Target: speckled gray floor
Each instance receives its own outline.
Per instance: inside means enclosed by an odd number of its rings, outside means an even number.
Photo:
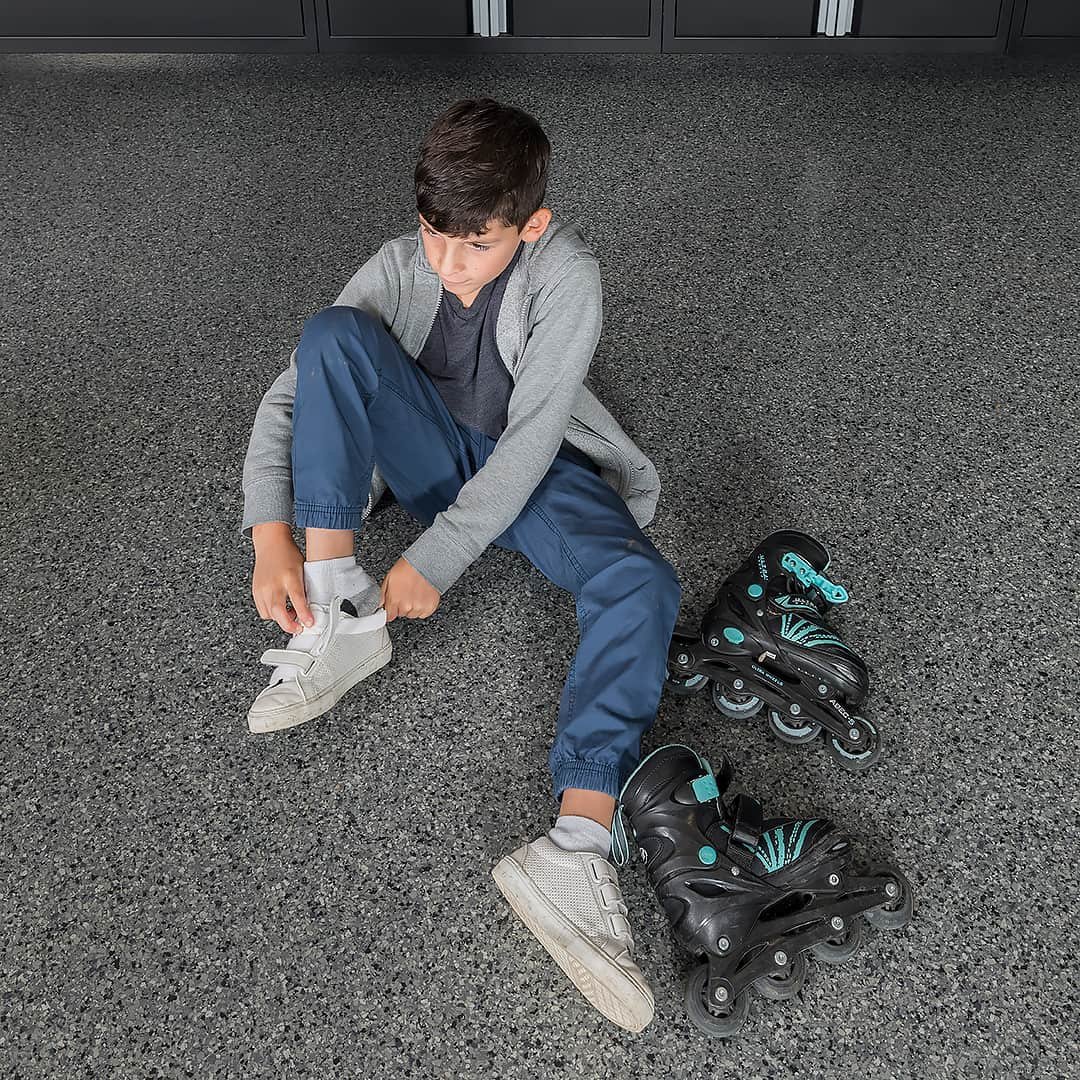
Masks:
[[[1076,736],[1080,322],[1080,63],[1031,59],[665,56],[336,57],[101,55],[0,57],[0,350],[3,356],[4,759],[0,829],[4,931],[0,944],[3,1075],[23,1077],[966,1077],[1060,1077],[1077,1074]],[[872,714],[887,735],[886,759],[861,777],[843,773],[822,751],[781,747],[761,728],[727,723],[702,699],[664,698],[646,748],[672,740],[734,755],[738,789],[758,794],[773,813],[828,814],[858,830],[868,854],[895,858],[917,888],[917,919],[902,934],[878,934],[843,968],[815,965],[799,1000],[758,1004],[737,1043],[708,1042],[686,1021],[682,996],[687,967],[637,866],[622,875],[643,969],[656,990],[657,1020],[639,1037],[620,1031],[587,1006],[504,904],[488,874],[500,854],[551,825],[546,755],[576,634],[573,603],[518,555],[491,548],[425,621],[394,623],[395,660],[322,719],[279,736],[250,737],[243,714],[268,675],[257,655],[283,639],[261,623],[250,599],[251,550],[238,534],[241,464],[255,408],[313,312],[325,306],[382,240],[414,226],[410,178],[422,131],[448,101],[482,92],[522,105],[544,122],[555,150],[549,205],[582,221],[602,262],[606,324],[591,376],[604,401],[655,461],[666,486],[651,537],[681,573],[686,617],[697,617],[718,579],[772,528],[794,523],[825,538],[854,597],[839,625],[873,667]],[[361,537],[362,562],[380,577],[421,528],[394,504]]]

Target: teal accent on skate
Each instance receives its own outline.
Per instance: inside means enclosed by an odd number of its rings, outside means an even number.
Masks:
[[[798,859],[811,828],[818,819],[811,819],[807,821],[791,821],[772,829],[763,834],[755,854],[767,873],[773,873]]]
[[[783,594],[773,598],[773,602],[776,606],[790,610],[799,610],[809,612],[816,616],[819,612],[812,602],[804,598],[793,596],[789,594]]]
[[[725,627],[723,631],[724,636],[731,644],[740,644],[744,639],[743,633],[737,629],[732,627]]]
[[[843,642],[829,633],[820,625],[797,616],[786,614],[781,616],[781,624],[780,633],[781,637],[794,643],[810,647],[826,645],[838,645],[843,646]]]
[[[831,581],[822,574],[817,573],[807,561],[795,552],[789,551],[784,554],[781,561],[783,568],[793,573],[804,586],[818,588],[829,602],[835,604],[845,603],[848,599],[848,593],[844,587]]]
[[[691,782],[692,789],[699,803],[703,803],[710,800],[717,798],[719,794],[718,787],[714,776],[711,772]]]
[[[751,597],[756,599],[761,597],[764,591],[761,585],[755,584],[750,585],[747,590],[748,593]]]
[[[793,860],[798,858],[810,829],[817,819],[812,819],[805,822],[801,831],[796,838],[794,831],[792,835],[795,840],[794,849],[792,855]]]
[[[718,856],[716,850],[710,846],[704,846],[699,849],[698,856],[700,861],[705,865],[713,865],[717,860]]]

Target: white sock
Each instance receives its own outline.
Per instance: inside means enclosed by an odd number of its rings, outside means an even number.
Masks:
[[[356,561],[355,556],[350,555],[332,559],[305,561],[304,566],[305,591],[309,602],[328,604],[335,593],[340,592],[356,606],[359,615],[371,614],[378,605],[378,586]]]
[[[612,839],[611,832],[601,824],[587,817],[572,815],[560,815],[555,825],[547,835],[555,845],[567,851],[589,851],[609,860]]]
[[[344,556],[339,558],[304,561],[304,587],[308,603],[329,604],[335,594],[341,593],[352,602],[359,616],[370,614],[377,609],[379,601],[379,587],[355,560],[355,556]],[[306,651],[313,647],[319,638],[313,626],[290,637],[287,648]],[[298,670],[293,664],[276,665],[271,675],[270,684],[296,676]]]

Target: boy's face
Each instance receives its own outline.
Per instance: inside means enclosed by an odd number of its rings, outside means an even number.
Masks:
[[[516,251],[520,241],[533,242],[543,234],[552,217],[550,209],[540,208],[529,220],[520,232],[513,226],[505,226],[493,219],[488,222],[483,233],[462,238],[450,237],[435,231],[422,215],[418,215],[427,260],[438,274],[445,288],[465,301],[471,301],[487,283],[493,280],[508,266]]]

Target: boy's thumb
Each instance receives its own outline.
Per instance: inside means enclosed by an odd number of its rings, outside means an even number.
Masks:
[[[299,620],[304,626],[311,627],[314,623],[314,619],[307,602],[306,597],[302,591],[294,600],[294,606]]]

